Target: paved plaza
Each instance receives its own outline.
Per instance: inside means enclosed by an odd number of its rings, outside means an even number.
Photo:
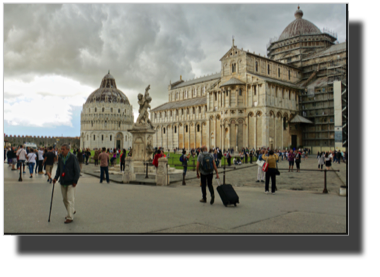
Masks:
[[[216,198],[214,205],[200,203],[201,193],[198,179],[188,180],[186,186],[182,186],[180,182],[173,182],[167,187],[158,187],[150,185],[124,184],[113,182],[99,184],[99,178],[86,174],[81,177],[76,190],[76,215],[72,224],[63,224],[66,213],[63,203],[59,184],[55,185],[51,222],[47,223],[49,212],[52,186],[44,175],[38,175],[30,179],[27,172],[22,182],[18,182],[19,171],[11,171],[7,164],[4,165],[4,233],[233,233],[346,233],[346,197],[339,196],[339,188],[345,181],[345,163],[332,166],[342,171],[339,175],[333,172],[327,174],[327,182],[328,194],[323,194],[323,172],[309,172],[291,173],[281,170],[281,175],[277,177],[278,190],[275,195],[264,194],[264,183],[256,183],[257,167],[243,165],[236,168],[248,167],[241,170],[233,170],[226,174],[226,182],[233,185],[240,198],[240,204],[236,207],[224,207],[216,191],[216,184],[214,183]],[[307,168],[313,169],[317,168],[316,156],[302,161],[301,170]],[[279,168],[287,168],[287,161],[279,162]],[[189,179],[194,178],[194,172],[188,172]],[[89,170],[95,165],[87,165],[84,169]]]

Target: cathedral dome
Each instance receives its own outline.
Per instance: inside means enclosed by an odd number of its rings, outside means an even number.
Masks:
[[[130,105],[129,101],[127,97],[122,91],[118,90],[116,85],[115,78],[108,71],[108,74],[104,76],[101,82],[101,84],[99,88],[90,94],[86,101],[86,105],[87,103],[98,102],[118,102]]]
[[[321,34],[321,32],[318,27],[317,27],[312,23],[308,20],[302,19],[303,15],[303,11],[298,8],[294,15],[296,19],[289,24],[284,30],[280,36],[279,39],[280,40],[288,39],[289,38],[300,35],[315,34]]]

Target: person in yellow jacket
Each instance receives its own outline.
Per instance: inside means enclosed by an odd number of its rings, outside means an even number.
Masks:
[[[276,171],[277,171],[276,167],[276,163],[279,159],[278,155],[274,154],[273,150],[270,150],[268,156],[268,151],[265,151],[265,153],[262,157],[262,159],[266,161],[268,164],[268,170],[265,175],[265,193],[269,194],[269,180],[271,177],[271,185],[272,183],[271,190],[272,194],[275,194],[276,184]]]

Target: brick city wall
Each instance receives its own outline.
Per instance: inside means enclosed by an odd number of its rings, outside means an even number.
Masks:
[[[32,136],[14,136],[10,135],[10,136],[6,135],[8,136],[4,136],[5,145],[10,142],[11,146],[15,146],[23,144],[27,142],[31,143],[35,143],[38,146],[54,146],[55,143],[59,148],[63,143],[70,144],[72,148],[73,147],[77,148],[80,144],[80,137],[64,137]]]

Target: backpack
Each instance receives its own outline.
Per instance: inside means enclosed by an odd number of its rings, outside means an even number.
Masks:
[[[211,155],[209,154],[204,154],[203,157],[201,165],[202,171],[206,173],[204,174],[209,174],[213,173],[213,159]]]
[[[182,162],[183,164],[183,155],[181,155],[179,159],[181,163]]]

